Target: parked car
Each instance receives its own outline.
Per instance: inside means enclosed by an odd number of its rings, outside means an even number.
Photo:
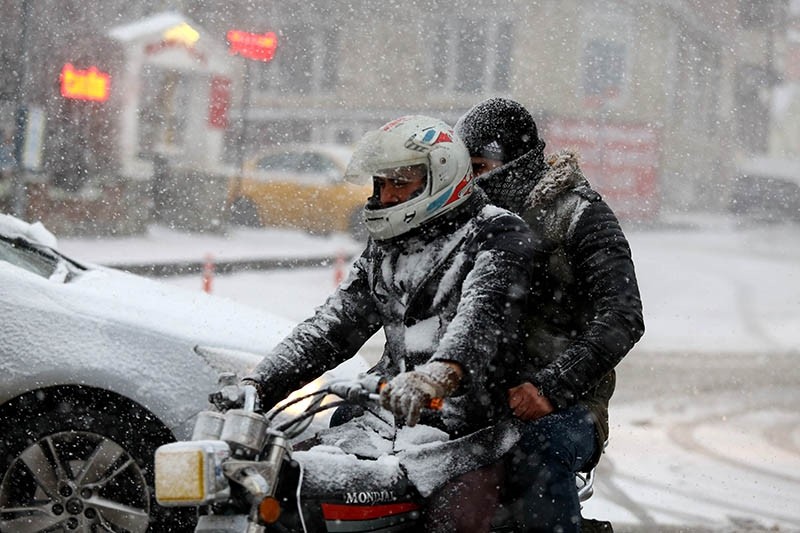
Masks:
[[[357,186],[343,180],[344,173],[353,151],[344,145],[320,144],[310,144],[273,147],[246,162],[243,176],[235,176],[230,182],[227,199],[231,223],[248,226],[275,226],[299,228],[313,233],[350,232],[361,239],[365,235],[361,218],[361,211],[372,192],[371,186]]]
[[[154,500],[152,463],[155,449],[166,442],[189,438],[196,414],[207,407],[208,394],[216,389],[220,371],[244,372],[261,358],[251,352],[266,352],[291,330],[291,322],[203,292],[192,292],[116,270],[82,263],[59,254],[55,237],[39,223],[32,225],[7,215],[0,215],[0,315],[3,319],[0,354],[0,531],[20,533],[36,531],[190,531],[193,518],[159,507]]]
[[[796,160],[776,158],[754,157],[739,162],[732,184],[730,199],[730,211],[757,221],[774,222],[800,221],[800,163]]]

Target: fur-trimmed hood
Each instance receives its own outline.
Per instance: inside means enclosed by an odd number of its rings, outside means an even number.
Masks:
[[[588,186],[588,182],[579,167],[579,155],[573,150],[561,150],[544,157],[540,151],[532,150],[522,156],[477,178],[476,183],[488,196],[492,203],[520,214],[529,209],[545,209],[553,204],[556,198],[565,192],[583,186]]]
[[[588,186],[588,182],[579,167],[579,155],[573,150],[561,150],[547,156],[545,160],[548,168],[537,182],[529,195],[525,204],[527,208],[542,208],[552,203],[561,193],[581,186]]]

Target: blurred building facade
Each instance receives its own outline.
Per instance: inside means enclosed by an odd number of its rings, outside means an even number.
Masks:
[[[40,0],[37,9],[62,11],[101,32],[169,8],[183,13],[224,46],[227,30],[236,29],[257,33],[272,31],[279,37],[274,60],[259,62],[231,56],[232,95],[221,163],[235,165],[240,147],[249,155],[268,145],[297,141],[351,143],[363,132],[403,113],[427,113],[453,122],[474,104],[490,96],[507,96],[521,101],[533,112],[551,149],[573,145],[581,151],[589,179],[596,182],[615,208],[635,218],[653,218],[661,211],[725,208],[728,182],[738,158],[769,151],[775,122],[771,118],[772,93],[793,61],[787,30],[789,2],[782,0],[596,0],[477,0],[380,3],[363,0],[335,2],[287,0],[273,2],[192,0],[144,3],[107,0],[86,16],[84,4],[71,1]],[[29,83],[26,99],[39,100],[52,93],[57,74],[40,51],[23,54],[30,81],[15,79],[7,66],[0,81],[0,104],[4,112],[15,99],[13,87]],[[0,0],[5,12],[18,15],[1,37],[4,65],[20,64],[19,51],[21,0]],[[53,32],[30,30],[65,24],[61,18],[33,16],[27,23],[28,50]]]
[[[786,34],[786,39],[781,43],[786,47],[783,51],[782,74],[780,83],[774,89],[771,96],[771,122],[768,155],[775,158],[796,159],[800,165],[800,0],[793,0],[790,5]]]
[[[290,1],[272,3],[251,13],[250,26],[279,32],[279,49],[274,62],[258,65],[253,92],[251,151],[259,144],[284,140],[352,141],[364,131],[399,113],[424,112],[453,120],[484,97],[499,95],[518,99],[535,114],[553,147],[577,144],[595,175],[588,177],[605,181],[607,194],[617,187],[632,187],[627,177],[615,182],[614,174],[637,170],[612,161],[621,151],[638,149],[629,143],[615,143],[613,138],[644,136],[638,171],[649,174],[648,161],[656,157],[654,183],[641,183],[630,200],[657,203],[643,213],[646,217],[659,209],[722,208],[735,157],[766,150],[769,134],[768,89],[776,83],[776,42],[781,41],[784,3],[772,0],[674,1],[499,0],[495,1],[466,0],[458,3],[435,2],[376,5],[367,1],[348,2],[347,8]]]

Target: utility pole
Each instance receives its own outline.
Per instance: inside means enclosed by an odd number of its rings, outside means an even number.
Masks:
[[[231,30],[226,33],[230,54],[239,55],[245,59],[245,70],[242,88],[242,98],[239,129],[240,138],[238,139],[237,154],[239,173],[236,179],[236,196],[239,192],[245,169],[245,157],[248,134],[248,117],[251,105],[251,61],[269,62],[273,59],[277,44],[277,35],[273,32],[259,34],[237,30]],[[226,212],[226,216],[230,216],[233,203]]]
[[[229,30],[226,35],[229,46],[230,53],[245,58],[245,71],[242,94],[240,134],[238,149],[238,161],[240,173],[244,170],[245,149],[247,140],[248,130],[247,116],[249,112],[251,95],[251,70],[250,61],[270,62],[273,58],[277,45],[277,35],[273,32],[259,34],[238,30]]]
[[[240,116],[241,123],[239,128],[240,134],[239,142],[237,147],[238,165],[241,179],[244,173],[246,148],[246,144],[248,135],[248,116],[251,104],[251,61],[245,60],[245,74],[243,82],[242,95],[242,100]]]
[[[24,163],[25,128],[28,111],[27,100],[28,84],[27,79],[29,75],[28,62],[28,31],[30,15],[30,0],[22,0],[22,12],[20,38],[19,82],[18,87],[17,110],[14,139],[14,147],[16,163],[16,168],[12,177],[11,198],[11,210],[13,215],[24,219],[27,213],[27,193],[24,181],[25,168]]]

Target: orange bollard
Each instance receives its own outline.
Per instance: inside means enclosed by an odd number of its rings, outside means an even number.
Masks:
[[[345,274],[345,260],[343,251],[338,251],[335,259],[334,268],[334,285],[337,286],[344,280]]]
[[[205,292],[210,294],[212,291],[212,286],[215,268],[213,256],[210,254],[206,254],[205,260],[202,271],[202,290]]]

